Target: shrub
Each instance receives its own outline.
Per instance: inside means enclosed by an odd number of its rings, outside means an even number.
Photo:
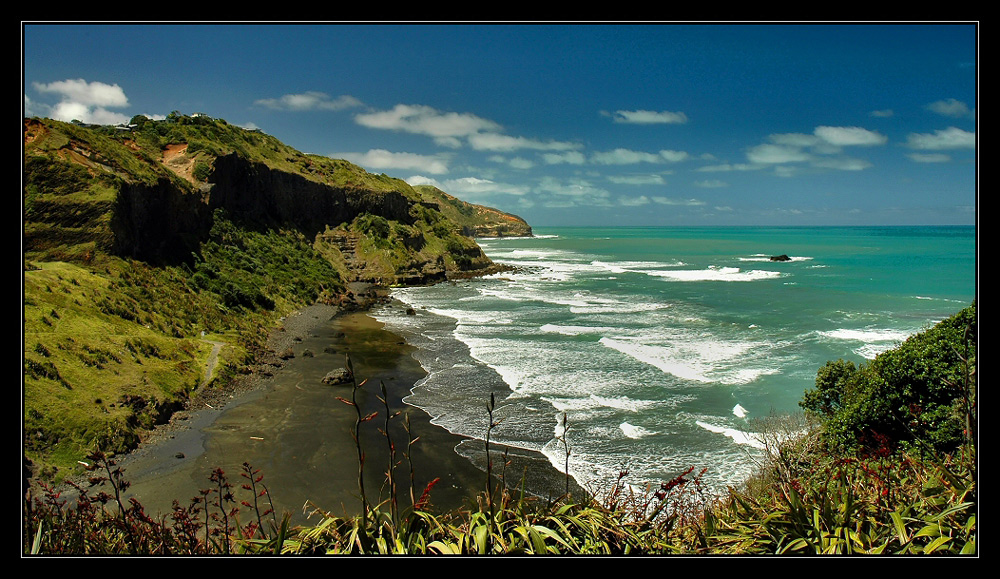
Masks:
[[[842,360],[827,363],[817,374],[815,388],[808,390],[800,404],[804,409],[825,419],[825,429],[828,440],[837,446],[856,447],[876,437],[885,437],[889,444],[909,447],[920,445],[942,452],[952,452],[969,436],[967,421],[975,403],[975,366],[976,326],[975,303],[926,331],[911,337],[897,348],[884,352],[871,361],[858,366]]]

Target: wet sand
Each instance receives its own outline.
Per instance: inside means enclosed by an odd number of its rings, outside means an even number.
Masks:
[[[368,379],[357,397],[364,415],[378,411],[376,418],[362,425],[361,440],[365,455],[365,492],[371,503],[388,497],[384,488],[389,452],[384,430],[386,411],[379,398],[381,382],[386,386],[391,413],[402,412],[409,416],[412,436],[418,438],[410,452],[414,472],[413,491],[418,498],[430,481],[438,479],[429,496],[436,510],[450,510],[468,505],[486,486],[486,472],[454,451],[458,443],[481,445],[431,424],[427,413],[400,401],[426,373],[411,355],[414,349],[363,311],[333,315],[333,308],[313,305],[286,321],[286,328],[296,328],[283,337],[295,355],[267,373],[254,376],[257,386],[226,401],[186,412],[169,428],[120,461],[131,484],[128,496],[136,497],[149,514],[168,514],[175,499],[184,507],[203,489],[211,488],[209,477],[213,470],[221,467],[233,487],[236,501],[253,499],[241,486],[247,480],[240,475],[244,461],[262,474],[277,513],[291,512],[293,524],[317,524],[318,518],[305,515],[316,507],[336,515],[360,513],[357,449],[352,434],[356,416],[353,408],[337,398],[351,399],[352,385],[326,385],[321,380],[328,372],[344,367],[349,354],[359,381]],[[565,477],[539,453],[512,450],[506,470],[507,481],[517,485],[525,473],[527,488],[542,496],[557,496],[564,491]],[[405,455],[408,438],[402,413],[391,420],[388,431],[396,449],[396,476],[401,506],[410,506],[410,464]],[[500,467],[502,449],[494,448],[495,473]],[[482,466],[485,451],[477,459]]]

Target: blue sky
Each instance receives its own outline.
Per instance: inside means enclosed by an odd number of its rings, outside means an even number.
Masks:
[[[348,159],[372,172],[435,185],[463,199],[517,213],[537,227],[561,225],[821,225],[972,224],[976,222],[977,29],[974,24],[454,24],[419,25],[299,24],[24,24],[22,28],[24,115],[113,124],[140,114],[161,119],[171,112],[204,113],[247,128],[257,128],[304,152]]]

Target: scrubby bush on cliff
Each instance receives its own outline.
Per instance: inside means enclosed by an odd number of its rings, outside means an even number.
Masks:
[[[952,452],[973,435],[975,400],[976,309],[974,304],[924,332],[911,337],[895,349],[884,352],[871,361],[858,366],[842,360],[828,362],[817,374],[815,388],[808,390],[800,404],[807,411],[823,417],[827,440],[840,447],[855,448],[880,440],[904,447],[926,446],[940,452]]]

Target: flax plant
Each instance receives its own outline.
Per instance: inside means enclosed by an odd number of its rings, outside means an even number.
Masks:
[[[388,448],[388,463],[386,473],[386,478],[389,495],[390,517],[393,528],[397,528],[400,522],[397,495],[397,486],[394,474],[396,463],[396,449],[389,432],[390,420],[398,416],[401,411],[390,412],[386,387],[383,381],[380,381],[380,390],[381,394],[378,398],[383,404],[385,411],[384,427],[380,431],[384,436],[387,442]]]
[[[352,435],[357,450],[358,460],[358,481],[360,497],[362,505],[362,518],[366,528],[371,508],[366,495],[364,481],[364,472],[365,456],[361,442],[361,425],[373,419],[377,413],[373,413],[363,416],[361,408],[358,402],[358,392],[367,383],[367,379],[358,384],[352,361],[348,354],[346,360],[347,369],[352,381],[352,396],[350,401],[338,396],[339,400],[353,407],[356,413],[356,418]]]

